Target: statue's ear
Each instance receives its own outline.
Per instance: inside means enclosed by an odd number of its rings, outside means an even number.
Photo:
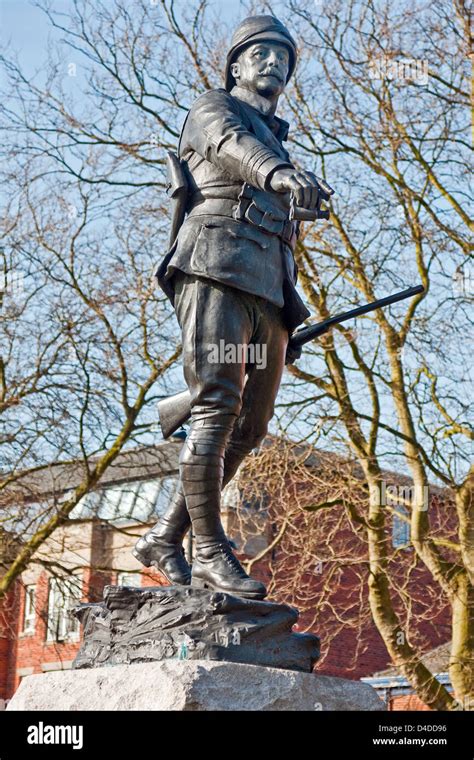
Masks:
[[[236,79],[240,77],[240,64],[237,62],[235,62],[231,64],[231,73],[235,80]]]

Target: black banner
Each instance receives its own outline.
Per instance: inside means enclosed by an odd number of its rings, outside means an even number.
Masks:
[[[470,712],[441,713],[437,712],[252,712],[27,712],[0,711],[0,760],[16,760],[23,757],[80,758],[102,757],[113,760],[141,756],[158,758],[164,752],[187,753],[202,751],[208,756],[228,755],[229,751],[255,755],[261,749],[267,759],[269,752],[282,753],[284,743],[295,753],[311,751],[317,757],[329,749],[339,752],[357,753],[359,757],[451,758],[455,760],[471,760],[474,756],[474,714]]]

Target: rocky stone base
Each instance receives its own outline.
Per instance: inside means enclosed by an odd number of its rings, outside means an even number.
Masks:
[[[181,711],[379,711],[386,708],[372,687],[357,681],[245,664],[206,661],[168,660],[169,661],[55,672],[25,677],[8,705],[8,711],[40,710],[45,711],[110,710],[119,711],[142,710]]]
[[[104,602],[81,604],[74,610],[83,625],[83,644],[72,666],[77,669],[178,659],[242,663],[310,673],[319,656],[319,639],[315,635],[292,632],[292,628],[298,618],[298,611],[288,605],[244,599],[226,594],[185,586],[141,588],[107,586],[104,591]]]

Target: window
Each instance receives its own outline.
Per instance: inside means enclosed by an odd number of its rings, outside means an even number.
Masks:
[[[96,516],[103,520],[120,521],[136,520],[145,522],[164,513],[173,496],[177,486],[177,475],[168,475],[160,478],[115,485],[89,493],[80,500],[70,516],[74,519]]]
[[[141,587],[141,574],[138,572],[132,572],[128,573],[126,572],[122,572],[117,574],[117,585],[122,586],[137,587]]]
[[[80,633],[80,623],[71,613],[71,608],[75,606],[80,600],[82,596],[82,576],[76,576],[67,578],[51,578],[49,586],[48,611],[47,641],[78,641]]]
[[[148,498],[148,503],[153,505],[152,507],[152,511],[148,510],[148,520],[152,516],[160,516],[165,513],[176,492],[178,485],[178,479],[174,475],[162,477],[158,482],[154,500],[152,496]]]
[[[23,633],[27,633],[29,634],[34,633],[35,625],[35,601],[36,585],[27,585],[25,588],[24,614],[23,619]]]
[[[398,506],[397,510],[400,514],[393,513],[392,536],[392,544],[394,548],[407,547],[410,545],[410,523],[402,518],[409,515],[408,510],[402,506]]]

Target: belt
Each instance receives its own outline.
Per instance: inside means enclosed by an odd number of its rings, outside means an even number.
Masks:
[[[261,212],[249,202],[246,208],[242,209],[242,204],[235,199],[221,198],[205,198],[194,203],[191,195],[191,205],[187,214],[188,218],[211,215],[229,218],[257,227],[261,232],[279,237],[286,243],[293,247],[295,235],[295,227],[294,222],[282,219],[275,219],[268,211]]]
[[[233,217],[234,212],[237,207],[237,202],[235,199],[217,198],[203,198],[205,199],[193,203],[193,195],[191,198],[191,206],[188,212],[188,217],[191,217],[203,215],[212,215],[228,217]]]

